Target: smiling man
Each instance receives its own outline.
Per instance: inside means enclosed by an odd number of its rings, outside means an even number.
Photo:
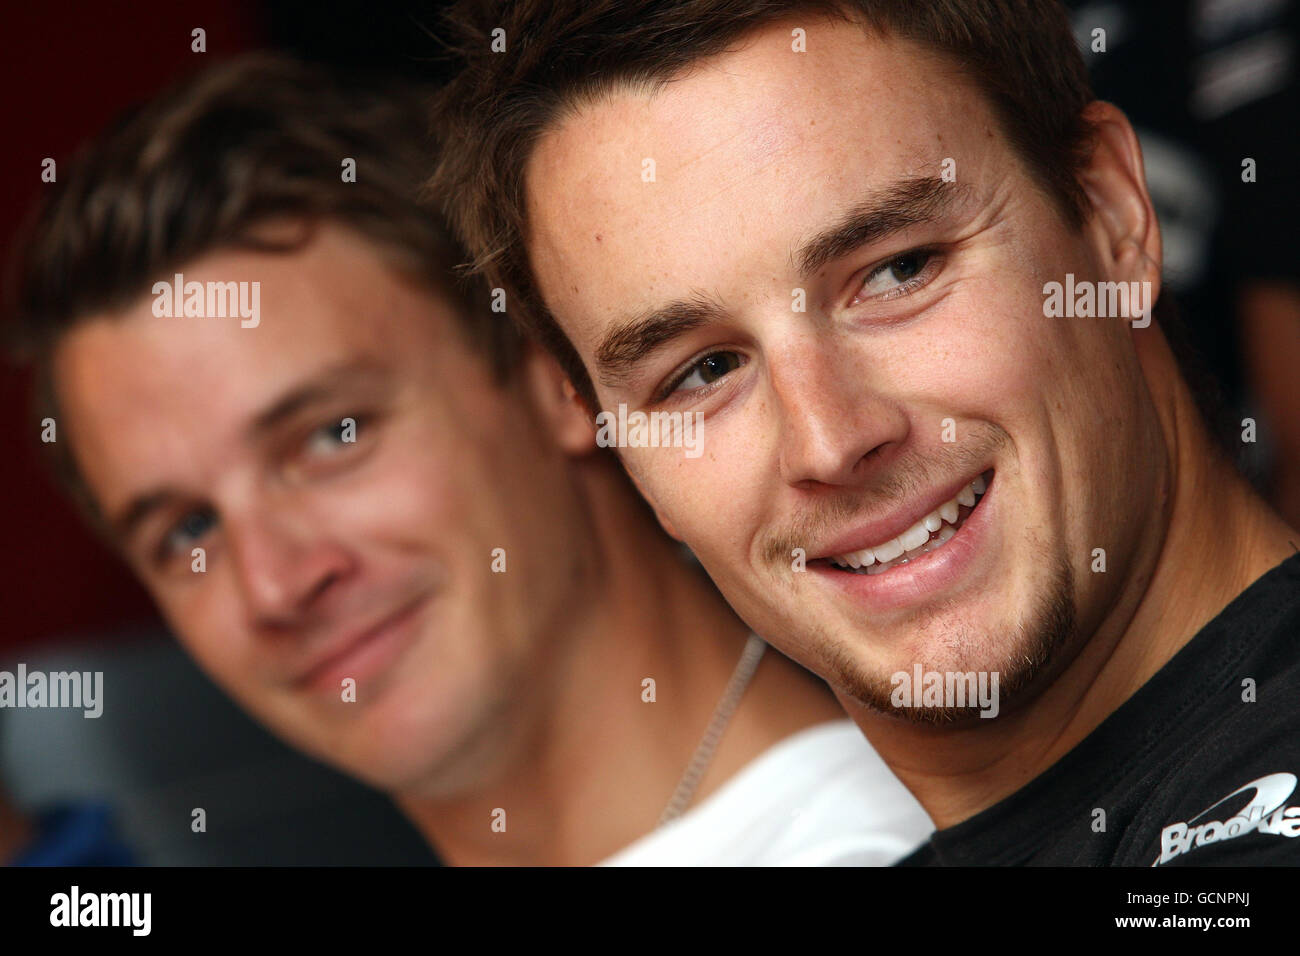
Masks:
[[[478,268],[513,295],[514,314],[555,350],[589,411],[626,406],[704,415],[702,456],[689,460],[655,449],[620,449],[621,459],[667,529],[690,546],[745,621],[828,681],[863,730],[942,828],[913,862],[1135,864],[1300,859],[1300,734],[1296,635],[1300,628],[1300,565],[1287,526],[1240,479],[1214,441],[1169,341],[1175,322],[1166,305],[1146,311],[1160,291],[1161,245],[1135,134],[1118,108],[1092,100],[1065,13],[1049,2],[681,2],[533,3],[462,3],[453,19],[468,64],[438,106],[448,143],[434,178]]]
[[[841,713],[825,686],[752,635],[658,526],[580,410],[568,399],[555,361],[514,336],[480,290],[451,280],[461,255],[415,198],[425,160],[423,103],[409,91],[350,87],[289,61],[251,59],[198,76],[130,117],[68,171],[37,224],[21,274],[20,328],[48,383],[69,480],[203,669],[253,716],[294,746],[390,794],[446,861],[464,864],[887,864],[915,847],[932,828],[925,814]],[[256,289],[258,322],[205,306],[215,286]],[[161,310],[156,297],[172,288],[195,303]]]

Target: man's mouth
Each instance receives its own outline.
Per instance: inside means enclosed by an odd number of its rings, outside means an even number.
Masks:
[[[837,570],[860,575],[879,575],[906,564],[924,555],[942,548],[955,536],[972,512],[977,508],[993,478],[993,469],[978,476],[965,486],[952,498],[940,505],[897,536],[877,544],[846,553],[829,556],[825,559],[828,566]]]
[[[301,667],[293,683],[301,687],[338,689],[339,681],[344,677],[352,677],[360,681],[381,669],[394,658],[411,638],[429,598],[429,594],[421,594],[378,621],[353,632],[335,643],[326,654]]]

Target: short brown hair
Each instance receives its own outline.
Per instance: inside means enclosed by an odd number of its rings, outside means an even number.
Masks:
[[[466,255],[431,208],[418,203],[429,162],[428,90],[393,81],[343,77],[281,55],[250,54],[203,71],[125,115],[67,166],[27,226],[20,256],[11,262],[9,347],[15,357],[36,362],[36,401],[42,415],[56,412],[50,362],[60,339],[83,319],[121,309],[148,292],[154,280],[211,251],[229,247],[288,253],[311,237],[310,229],[272,242],[259,227],[276,220],[338,223],[373,241],[392,263],[450,301],[466,340],[481,351],[501,381],[517,365],[522,340],[508,322],[489,314],[486,291],[479,282],[466,282],[454,272]],[[83,507],[93,508],[61,443],[53,444],[56,472]],[[343,160],[355,160],[355,181],[343,179]]]
[[[1073,228],[1085,221],[1089,203],[1076,175],[1091,153],[1092,131],[1083,111],[1092,98],[1085,66],[1065,11],[1056,0],[462,0],[448,13],[448,34],[463,66],[437,99],[442,154],[431,181],[453,228],[472,254],[471,269],[507,291],[513,315],[558,357],[579,393],[595,409],[594,389],[582,362],[543,305],[530,276],[524,241],[526,232],[524,167],[539,136],[571,105],[622,84],[660,86],[702,58],[722,53],[744,34],[794,13],[820,14],[861,23],[865,28],[921,43],[955,61],[990,102],[1008,140]],[[496,29],[503,30],[509,53],[491,52]]]

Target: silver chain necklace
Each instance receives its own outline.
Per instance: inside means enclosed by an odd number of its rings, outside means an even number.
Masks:
[[[707,729],[676,789],[660,817],[658,826],[662,826],[680,816],[692,800],[700,781],[712,760],[723,733],[766,650],[767,644],[756,635],[750,634],[739,660],[717,705]]]

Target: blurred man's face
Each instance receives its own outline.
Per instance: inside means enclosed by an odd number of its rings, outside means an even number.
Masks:
[[[592,373],[601,406],[704,413],[703,456],[688,459],[675,449],[624,448],[621,456],[666,525],[695,551],[733,605],[755,630],[859,701],[890,709],[891,674],[913,670],[1000,672],[1003,697],[1069,657],[1114,599],[1158,495],[1154,473],[1133,464],[1162,454],[1126,319],[1045,318],[1043,286],[1048,281],[1114,279],[1098,228],[1072,231],[1008,146],[991,110],[959,72],[907,42],[866,38],[858,26],[806,20],[760,29],[733,51],[695,66],[653,94],[630,88],[579,106],[541,139],[527,167],[529,254],[543,296]],[[1089,574],[1094,548],[1106,549],[1108,574]],[[791,52],[792,28],[807,29],[807,53]]]
[[[149,296],[121,315],[92,320],[72,331],[56,355],[56,383],[76,459],[104,515],[122,531],[125,553],[198,663],[248,710],[293,744],[388,790],[429,783],[443,765],[490,729],[504,702],[524,694],[521,680],[566,610],[579,606],[582,513],[564,462],[518,393],[496,389],[481,358],[462,343],[447,303],[390,270],[366,240],[329,228],[293,255],[219,252],[183,267],[185,281],[261,281],[261,324],[243,329],[238,318],[154,318]],[[505,573],[493,572],[494,549],[504,549]],[[206,570],[195,571],[194,548],[203,548]],[[355,703],[344,700],[346,680],[355,681]]]

